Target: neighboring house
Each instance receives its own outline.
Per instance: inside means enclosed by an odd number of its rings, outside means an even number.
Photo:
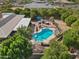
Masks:
[[[29,27],[28,26],[30,22],[31,18],[24,18],[24,15],[18,15],[11,13],[4,13],[1,15],[3,15],[1,19],[0,17],[0,38],[6,38],[10,35],[12,31],[17,31],[17,28],[23,26]],[[27,24],[27,22],[28,22],[28,23]]]
[[[4,1],[2,0],[0,0],[0,5],[2,5]]]

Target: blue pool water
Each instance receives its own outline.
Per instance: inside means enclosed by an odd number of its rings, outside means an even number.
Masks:
[[[36,40],[35,41],[39,42],[43,42],[45,40],[50,36],[55,33],[53,32],[55,31],[53,31],[49,28],[43,28],[41,31],[32,35],[32,38]]]

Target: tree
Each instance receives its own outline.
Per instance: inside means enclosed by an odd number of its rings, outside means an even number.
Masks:
[[[28,38],[23,35],[25,34],[21,35],[18,31],[14,36],[9,38],[1,43],[0,46],[1,47],[0,50],[0,59],[28,59],[29,57],[32,53],[31,43],[27,40],[30,40]],[[25,31],[24,30],[24,32],[25,32]]]
[[[59,10],[56,8],[57,9],[53,8],[52,9],[48,9],[48,14],[49,16],[53,16],[55,18],[60,18]]]
[[[21,3],[26,4],[27,3],[31,3],[33,1],[31,0],[21,0],[20,4]]]
[[[42,57],[42,59],[62,59],[62,58],[65,59],[68,58],[68,59],[71,59],[71,56],[69,55],[69,53],[68,53],[68,48],[66,46],[61,43],[59,43],[58,41],[55,41],[51,43],[50,47],[48,49],[45,50],[45,52],[44,52],[44,56]],[[64,53],[65,53],[65,54]],[[63,54],[64,54],[64,55]]]
[[[21,14],[22,9],[18,8],[14,10],[14,13],[19,14]]]
[[[54,1],[52,0],[46,0],[50,3],[52,3]]]
[[[64,22],[65,20],[65,19],[73,13],[67,11],[61,15],[61,18]]]
[[[40,9],[39,10],[39,14],[43,17],[48,15],[47,9],[42,8]]]
[[[71,59],[71,56],[67,53],[69,52],[62,52],[60,56],[59,55],[59,59]]]
[[[26,11],[24,13],[25,17],[30,17],[30,9],[26,9],[26,8],[22,11]]]
[[[67,0],[69,1],[76,2],[74,3],[79,3],[79,0]]]
[[[22,10],[19,12],[17,9],[16,12],[19,13],[21,14],[26,16],[24,17],[30,17],[30,9],[26,8]]]
[[[57,8],[57,10],[58,10],[60,15],[62,15],[69,10],[61,8]]]
[[[3,12],[9,13],[13,12],[13,10],[9,8],[2,11]]]
[[[72,24],[78,19],[73,15],[71,15],[65,19],[65,23],[66,22],[68,26],[72,26],[70,25]]]
[[[71,29],[67,31],[64,33],[63,40],[63,42],[66,46],[70,48],[71,47],[73,47],[79,49],[78,45],[79,47],[79,30],[77,29]]]
[[[52,16],[57,12],[56,9],[52,8],[53,9],[48,9],[48,15],[51,16]]]
[[[11,5],[10,0],[5,0],[4,2],[3,0],[3,5],[0,6],[0,10],[3,12],[7,11],[12,7],[12,3]]]
[[[38,10],[36,9],[31,9],[30,14],[31,17],[37,16],[38,14]]]
[[[17,29],[19,30],[17,31],[18,33],[26,38],[31,39],[32,33],[32,28],[31,27],[25,28],[27,27],[23,26]]]
[[[52,9],[48,9],[47,13],[48,11],[48,16],[52,16],[53,15],[52,11],[53,13],[53,7]]]
[[[75,21],[77,22],[74,22],[71,26],[76,29],[79,29],[79,20]]]

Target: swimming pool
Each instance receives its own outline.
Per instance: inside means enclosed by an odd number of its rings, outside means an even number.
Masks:
[[[32,38],[36,40],[35,41],[39,42],[43,42],[45,40],[53,34],[54,34],[54,30],[53,32],[50,28],[42,28],[41,31],[38,32],[32,35]]]

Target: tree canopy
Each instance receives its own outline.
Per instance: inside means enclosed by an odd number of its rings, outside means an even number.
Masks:
[[[73,29],[75,28],[71,29],[65,32],[64,35],[63,39],[63,43],[70,48],[71,47],[73,47],[79,49],[79,29]]]
[[[31,43],[29,41],[28,37],[23,36],[25,35],[24,32],[26,33],[24,29],[23,32],[21,31],[19,34],[19,31],[12,37],[9,38],[4,41],[0,44],[0,59],[28,59],[29,57],[30,55],[31,57],[32,52]],[[24,34],[20,34],[22,33],[23,33]],[[22,29],[21,27],[20,31],[21,29]]]
[[[69,1],[76,2],[74,3],[79,3],[79,0],[67,0]]]
[[[73,15],[71,15],[65,19],[65,23],[66,22],[68,26],[72,26],[70,25],[72,24],[78,19]]]
[[[78,20],[72,24],[72,27],[76,29],[79,29],[79,20]]]
[[[61,15],[61,19],[65,21],[66,18],[72,14],[72,12],[69,12],[67,11]]]
[[[68,48],[64,45],[63,44],[58,42],[59,41],[55,41],[51,43],[49,48],[46,49],[44,53],[44,56],[40,59],[71,59],[71,57],[68,52]]]

